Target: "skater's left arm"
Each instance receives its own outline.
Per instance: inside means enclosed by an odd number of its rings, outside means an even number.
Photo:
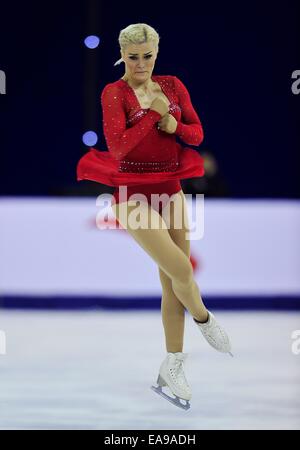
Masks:
[[[187,144],[192,145],[200,145],[204,138],[204,134],[202,125],[200,120],[192,104],[189,92],[181,80],[174,76],[174,83],[175,89],[179,99],[179,105],[181,109],[181,121],[178,121],[176,126],[175,133],[181,140]]]

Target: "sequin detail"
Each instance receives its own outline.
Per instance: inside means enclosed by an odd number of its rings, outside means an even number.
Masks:
[[[175,172],[179,166],[179,162],[173,159],[173,160],[154,162],[143,162],[137,161],[121,160],[119,164],[119,172],[137,172],[141,173],[158,172]]]
[[[142,109],[132,88],[122,79],[106,85],[101,94],[101,101],[103,113],[103,129],[108,149],[112,156],[118,161],[126,159],[130,153],[130,159],[145,161],[149,160],[158,161],[163,157],[165,161],[174,157],[177,151],[176,140],[177,135],[185,144],[200,145],[203,139],[203,129],[199,118],[193,107],[189,93],[184,84],[175,76],[152,75],[152,80],[157,83],[169,101],[169,111],[177,121],[177,126],[175,131],[172,135],[157,129],[157,122],[162,118],[159,113],[150,109]]]
[[[138,109],[136,112],[132,113],[131,114],[129,118],[128,116],[127,122],[126,120],[127,125],[131,125],[141,118],[147,114],[150,109],[151,108],[144,108],[142,109]],[[177,111],[180,115],[181,112],[181,110],[180,106],[173,102],[171,102],[169,106],[169,113],[171,114],[175,114]]]
[[[200,120],[193,107],[189,93],[185,86],[177,77],[169,75],[152,76],[153,81],[158,83],[169,102],[167,108],[177,122],[176,130],[171,134],[158,127],[158,123],[161,119],[161,114],[151,109],[142,109],[143,104],[139,102],[136,96],[123,79],[106,85],[103,90],[101,96],[104,135],[107,145],[108,152],[92,148],[82,156],[77,166],[77,180],[87,179],[112,186],[127,185],[134,192],[144,186],[147,193],[157,192],[161,193],[170,188],[164,183],[171,183],[170,191],[181,189],[179,180],[187,178],[204,176],[204,161],[198,152],[176,142],[179,136],[184,144],[199,145],[203,139],[203,132]],[[127,122],[129,118],[130,127]]]

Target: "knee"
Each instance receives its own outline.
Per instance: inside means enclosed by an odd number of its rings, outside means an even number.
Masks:
[[[186,287],[190,285],[193,281],[193,268],[191,263],[189,260],[189,262],[182,267],[181,267],[177,276],[176,277],[175,281],[184,287]]]

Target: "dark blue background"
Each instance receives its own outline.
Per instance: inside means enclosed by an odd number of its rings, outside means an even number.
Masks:
[[[300,8],[296,1],[276,2],[184,2],[181,9],[171,2],[118,3],[86,0],[86,1],[1,3],[0,68],[7,73],[7,95],[0,95],[0,134],[1,162],[0,195],[80,195],[87,192],[92,183],[76,181],[76,163],[87,149],[81,141],[83,132],[92,129],[98,133],[99,140],[95,148],[106,149],[102,126],[102,118],[99,96],[105,84],[116,80],[124,74],[124,65],[112,66],[119,57],[118,32],[131,23],[146,22],[155,28],[161,37],[159,53],[154,74],[174,74],[185,83],[204,127],[205,139],[199,150],[210,150],[216,157],[233,197],[275,197],[300,198],[299,169],[299,119],[300,95],[293,95],[291,89],[293,70],[300,70]],[[89,50],[83,44],[83,39],[90,34],[97,34],[102,40],[97,50]]]

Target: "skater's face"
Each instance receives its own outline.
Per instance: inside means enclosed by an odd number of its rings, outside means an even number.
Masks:
[[[134,82],[138,84],[143,83],[150,79],[153,71],[157,54],[155,46],[153,42],[138,44],[131,44],[126,47],[125,52],[121,52],[126,68],[126,75]]]

